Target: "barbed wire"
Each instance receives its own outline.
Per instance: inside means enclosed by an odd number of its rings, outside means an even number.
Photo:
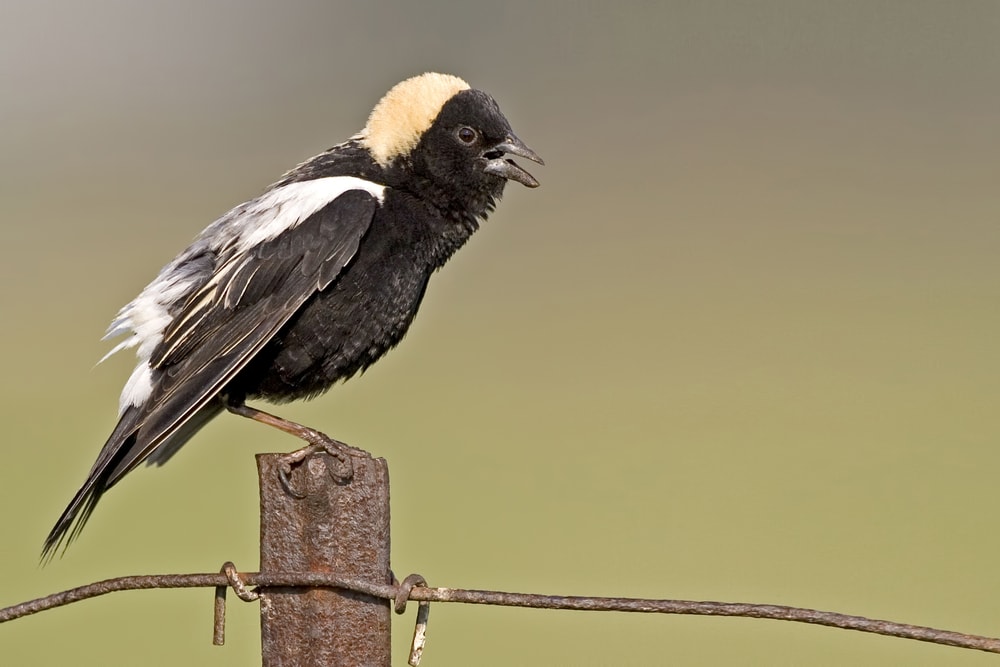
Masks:
[[[127,590],[209,587],[216,587],[215,644],[223,641],[225,591],[232,587],[243,600],[256,600],[256,593],[247,587],[267,588],[275,587],[332,588],[352,591],[376,598],[394,601],[397,613],[403,613],[407,600],[419,601],[421,606],[413,651],[419,654],[426,629],[427,603],[440,602],[567,610],[632,612],[759,618],[813,624],[1000,654],[1000,639],[833,612],[771,604],[583,596],[562,596],[426,586],[422,577],[413,574],[402,582],[382,584],[341,577],[333,573],[307,572],[267,572],[239,573],[232,563],[226,563],[220,573],[148,575],[130,576],[108,579],[0,609],[0,623],[102,595]],[[422,637],[418,647],[416,638],[418,634]]]

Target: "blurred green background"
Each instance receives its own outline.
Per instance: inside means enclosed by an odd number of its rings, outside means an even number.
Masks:
[[[519,135],[546,159],[538,191],[512,185],[497,213],[436,278],[408,340],[367,374],[310,403],[281,408],[281,413],[388,458],[392,475],[393,565],[398,575],[419,571],[434,585],[542,592],[751,601],[805,606],[993,635],[1000,634],[996,473],[1000,462],[1000,224],[1000,4],[993,2],[743,2],[564,3],[91,2],[8,0],[0,6],[0,293],[3,327],[0,606],[119,574],[213,571],[229,558],[244,570],[257,569],[255,451],[294,449],[295,441],[235,417],[220,417],[164,469],[142,469],[111,491],[66,557],[39,568],[40,543],[89,468],[114,421],[117,395],[134,361],[126,353],[94,368],[109,346],[98,340],[111,316],[213,218],[258,192],[290,166],[352,135],[391,84],[427,69],[455,73],[496,96]],[[741,619],[607,615],[437,605],[430,626],[425,665],[885,665],[996,664],[984,654],[808,626]],[[211,647],[211,590],[119,593],[0,626],[1,661],[11,665],[247,665],[259,661],[258,606],[231,602],[227,647]],[[395,625],[396,664],[404,665],[413,609]]]

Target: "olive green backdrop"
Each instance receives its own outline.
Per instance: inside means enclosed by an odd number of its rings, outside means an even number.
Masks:
[[[388,458],[392,475],[393,567],[398,574],[420,571],[435,585],[528,591],[768,602],[821,608],[986,634],[1000,634],[997,508],[1000,497],[1000,223],[1000,4],[993,2],[580,3],[83,3],[10,0],[0,7],[0,290],[3,371],[0,377],[0,605],[121,574],[214,571],[228,558],[245,570],[257,569],[255,452],[295,448],[288,437],[231,416],[219,418],[163,469],[141,469],[111,491],[67,556],[41,569],[36,562],[43,537],[84,476],[113,424],[119,389],[134,362],[126,353],[94,367],[109,346],[98,341],[108,320],[204,226],[297,163],[356,132],[381,94],[400,79],[429,69],[451,72],[496,95],[518,134],[545,158],[538,191],[511,186],[497,213],[438,276],[407,340],[372,371],[311,403],[280,408],[285,414]],[[433,610],[425,665],[942,665],[995,664],[984,654],[808,626],[739,619],[606,615],[437,605]],[[119,593],[0,626],[0,663],[12,665],[247,665],[259,661],[257,606],[231,602],[227,647],[211,647],[211,590]],[[396,664],[404,664],[413,611],[395,625]]]

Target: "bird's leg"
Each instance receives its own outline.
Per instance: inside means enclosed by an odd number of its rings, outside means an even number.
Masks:
[[[282,459],[279,474],[282,484],[289,493],[298,498],[302,498],[306,495],[296,490],[291,483],[290,476],[293,466],[314,454],[325,452],[337,461],[336,470],[331,470],[331,474],[339,483],[347,483],[353,476],[353,466],[350,456],[355,455],[368,455],[364,451],[333,439],[319,431],[249,406],[244,403],[226,401],[226,409],[230,412],[268,425],[308,442],[307,446],[286,454]]]

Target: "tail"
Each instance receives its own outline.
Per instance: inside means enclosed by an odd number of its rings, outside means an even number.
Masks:
[[[115,429],[102,449],[86,480],[65,509],[44,541],[41,557],[42,563],[48,563],[60,548],[64,551],[77,537],[104,493],[141,462],[149,458],[151,463],[162,464],[184,444],[203,426],[222,410],[221,403],[213,402],[206,405],[188,420],[176,428],[173,432],[160,437],[158,443],[143,437],[145,418],[149,416],[141,407],[131,406],[123,413]]]
[[[59,548],[75,539],[90,516],[103,493],[113,485],[110,476],[111,472],[123,458],[138,447],[138,423],[141,413],[140,408],[131,405],[122,415],[115,429],[102,449],[85,482],[68,505],[45,540],[41,556],[43,562],[48,562]]]

